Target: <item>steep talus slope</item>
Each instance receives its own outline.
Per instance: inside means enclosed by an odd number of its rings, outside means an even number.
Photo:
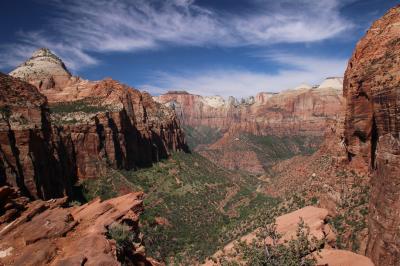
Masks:
[[[357,45],[354,53],[349,63],[345,74],[344,93],[347,99],[345,134],[349,157],[352,161],[356,161],[360,164],[368,164],[372,172],[369,224],[369,237],[367,253],[377,265],[400,265],[400,259],[400,139],[400,60],[400,5],[389,11],[385,16],[375,22],[364,37]]]
[[[218,140],[214,143],[209,145],[199,145],[196,149],[200,154],[221,166],[233,170],[243,170],[255,174],[261,174],[268,173],[273,165],[278,162],[292,157],[296,155],[309,155],[318,149],[319,145],[322,141],[322,137],[318,136],[276,136],[272,135],[264,136],[258,136],[247,133],[240,132],[233,127]]]

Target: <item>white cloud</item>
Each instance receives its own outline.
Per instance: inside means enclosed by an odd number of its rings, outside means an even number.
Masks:
[[[132,52],[145,49],[156,49],[167,45],[184,46],[222,46],[233,47],[251,45],[261,46],[279,43],[313,42],[328,39],[350,28],[352,24],[341,16],[339,11],[341,2],[346,0],[304,0],[292,1],[252,0],[253,8],[251,12],[243,13],[229,13],[203,7],[198,4],[193,0],[127,0],[123,1],[109,0],[73,0],[67,1],[53,0],[51,6],[56,9],[49,21],[50,28],[37,32],[26,32],[20,35],[19,42],[13,45],[8,49],[2,49],[2,54],[8,54],[0,56],[0,66],[15,66],[15,62],[29,50],[43,46],[50,48],[63,58],[71,69],[76,69],[99,62],[91,54],[101,52]]]
[[[230,96],[243,97],[254,95],[262,91],[276,92],[295,87],[302,83],[307,83],[311,85],[318,84],[326,77],[331,76],[343,76],[347,60],[341,59],[305,57],[283,54],[278,54],[274,56],[266,55],[267,59],[282,63],[293,67],[292,69],[282,70],[275,74],[263,73],[237,69],[224,70],[218,69],[211,70],[198,73],[180,73],[176,74],[164,73],[159,73],[155,75],[154,82],[151,86],[147,85],[139,86],[154,94],[158,94],[170,90],[186,90],[192,93],[203,95],[220,95],[224,97]]]

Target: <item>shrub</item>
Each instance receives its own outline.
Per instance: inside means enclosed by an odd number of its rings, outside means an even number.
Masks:
[[[123,250],[132,246],[133,242],[135,239],[135,234],[131,229],[131,227],[125,224],[114,223],[109,226],[107,233],[108,238],[112,239],[116,241],[117,251],[117,252],[120,256],[122,252],[123,254]]]
[[[72,207],[76,206],[80,206],[83,204],[81,202],[76,200],[73,200],[69,202],[69,206]]]
[[[93,99],[81,99],[83,100],[78,100],[69,102],[65,102],[53,104],[50,105],[50,111],[55,114],[65,114],[69,113],[78,112],[91,113],[104,112],[108,110],[107,106],[103,106],[99,103],[95,103]]]
[[[283,243],[280,242],[281,236],[277,231],[275,222],[266,226],[264,230],[258,234],[258,241],[253,241],[250,245],[246,245],[243,241],[239,243],[238,252],[243,255],[243,259],[247,262],[248,265],[271,266],[279,266],[283,265],[288,266],[311,266],[316,265],[317,261],[314,253],[318,254],[319,251],[323,244],[323,242],[319,241],[315,237],[310,235],[310,230],[303,220],[299,221],[295,239],[292,239]],[[270,239],[269,243],[267,243],[266,239]]]

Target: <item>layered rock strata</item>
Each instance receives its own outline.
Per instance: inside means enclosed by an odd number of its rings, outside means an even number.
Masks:
[[[400,265],[400,259],[400,132],[400,60],[400,5],[391,10],[380,19],[375,22],[357,45],[352,57],[349,62],[345,75],[344,86],[344,94],[347,100],[345,134],[349,160],[368,165],[372,172],[369,224],[369,237],[367,253],[377,265]]]
[[[136,90],[111,79],[93,82],[71,76],[60,59],[45,49],[40,49],[25,63],[11,73],[15,78],[2,74],[0,76],[0,185],[7,184],[20,188],[23,194],[33,198],[49,199],[71,194],[73,185],[78,178],[94,178],[105,174],[107,166],[119,169],[132,169],[142,166],[147,166],[167,156],[173,151],[186,149],[184,135],[173,111],[154,101],[148,93]]]
[[[226,131],[234,126],[236,131],[240,131],[250,133],[256,135],[313,135],[322,136],[327,122],[340,116],[343,110],[344,101],[341,95],[342,91],[336,85],[342,81],[339,79],[333,79],[336,81],[324,82],[325,86],[314,88],[304,85],[293,90],[289,90],[279,93],[260,93],[254,98],[252,97],[239,103],[239,102],[232,97],[226,100],[219,96],[211,97],[204,97],[180,91],[173,91],[163,95],[154,98],[155,100],[168,106],[175,110],[183,125],[194,127],[204,126],[221,129],[222,131]]]
[[[62,141],[53,131],[50,120],[50,116],[45,97],[33,86],[22,81],[0,73],[0,185],[8,184],[19,188],[23,194],[32,197],[46,198],[61,197],[70,193],[75,173],[73,147]]]

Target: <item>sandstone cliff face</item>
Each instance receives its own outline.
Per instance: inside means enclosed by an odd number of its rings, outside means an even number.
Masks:
[[[184,125],[195,127],[204,126],[221,129],[225,131],[234,126],[236,131],[241,131],[250,133],[256,135],[313,135],[322,136],[324,132],[324,128],[328,120],[337,118],[342,112],[344,103],[340,89],[329,87],[313,88],[303,86],[294,90],[290,90],[279,93],[260,93],[254,98],[246,100],[239,104],[237,101],[231,98],[226,101],[220,97],[204,97],[183,92],[172,92],[154,98],[159,102],[169,106],[176,110],[178,116]]]
[[[51,117],[54,124],[60,125],[59,130],[62,134],[62,139],[70,141],[74,147],[80,147],[75,150],[78,176],[82,178],[92,178],[104,173],[105,162],[115,168],[131,169],[138,166],[146,166],[167,156],[173,151],[185,149],[185,142],[182,131],[174,113],[168,108],[154,102],[149,94],[140,92],[110,79],[97,82],[79,82],[59,90],[52,90],[42,91],[48,98],[50,103]]]
[[[71,77],[61,61],[47,50],[38,50],[29,61],[11,73],[15,78],[1,74],[0,107],[2,111],[0,119],[0,184],[8,183],[20,188],[23,193],[31,197],[47,199],[70,194],[72,186],[78,178],[93,178],[103,175],[107,166],[119,169],[130,169],[142,166],[146,166],[167,156],[173,151],[186,148],[184,136],[174,112],[155,102],[149,94],[140,92],[111,79],[93,82]],[[51,79],[56,82],[44,86],[42,80]],[[64,71],[63,80],[58,79],[60,71]],[[22,79],[37,86],[37,88],[20,80]]]
[[[50,124],[49,112],[46,103],[46,98],[33,86],[26,83],[0,73],[0,184],[8,183],[16,187],[19,187],[24,194],[33,197],[47,198],[60,197],[70,192],[71,185],[74,175],[74,168],[71,163],[72,155],[69,151],[68,147],[53,142],[53,136]]]
[[[369,237],[367,253],[377,265],[400,265],[400,259],[400,171],[400,83],[399,65],[400,51],[400,5],[389,11],[385,16],[374,23],[365,36],[357,45],[345,74],[344,89],[344,94],[347,100],[345,134],[350,159],[359,163],[368,164],[372,172],[369,226]]]

